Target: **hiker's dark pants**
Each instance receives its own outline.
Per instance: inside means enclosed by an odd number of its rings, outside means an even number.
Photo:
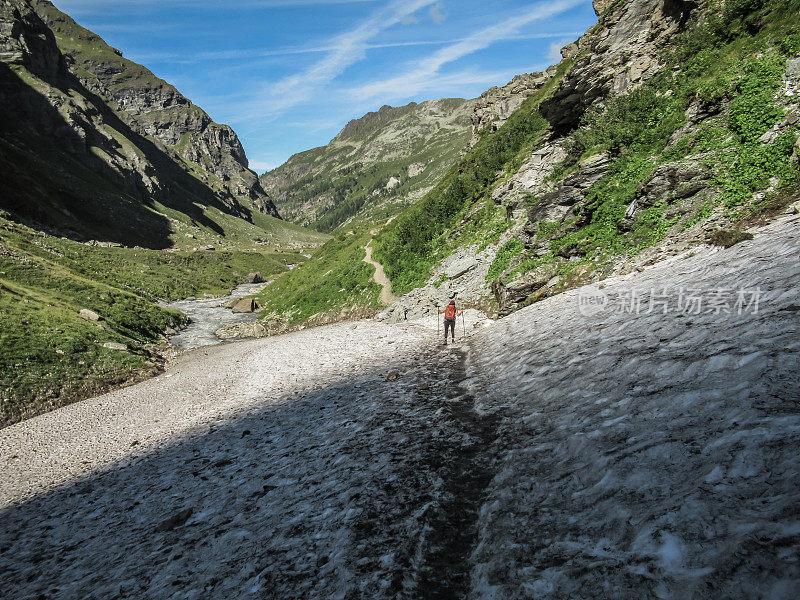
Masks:
[[[451,320],[446,318],[444,321],[445,325],[444,329],[445,333],[444,334],[444,338],[445,342],[447,341],[448,329],[450,329],[452,333],[452,338],[454,341],[455,329],[455,323],[456,323],[455,319]]]

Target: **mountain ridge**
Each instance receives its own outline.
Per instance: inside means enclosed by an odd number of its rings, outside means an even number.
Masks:
[[[218,124],[179,91],[144,67],[133,62],[45,0],[5,0],[0,7],[0,22],[5,34],[0,47],[2,86],[0,101],[5,117],[0,124],[0,142],[4,147],[4,177],[8,193],[0,207],[31,224],[80,239],[95,238],[128,244],[161,247],[183,245],[189,235],[220,244],[225,237],[269,238],[275,232],[283,242],[300,230],[286,228],[279,220],[280,215],[249,165],[240,141],[230,126]]]
[[[472,100],[445,98],[418,103],[413,102],[401,107],[384,106],[348,123],[328,144],[293,155],[282,165],[262,175],[259,180],[287,219],[327,232],[356,221],[377,221],[389,218],[424,195],[458,158],[459,154],[469,141]]]
[[[549,77],[496,131],[486,131],[453,170],[421,201],[396,218],[377,239],[374,253],[394,283],[394,292],[407,293],[383,316],[389,320],[432,313],[435,302],[457,291],[465,302],[502,316],[574,286],[639,269],[684,252],[719,235],[723,237],[789,210],[798,197],[798,108],[796,100],[800,76],[800,4],[796,1],[643,0],[635,2],[594,2],[599,22],[562,51],[563,59]]]

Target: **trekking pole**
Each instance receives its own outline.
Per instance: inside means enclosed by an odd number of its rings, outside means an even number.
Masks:
[[[439,314],[439,305],[437,304],[435,305],[437,312],[436,316],[437,324],[437,339],[440,333]]]
[[[466,338],[465,319],[465,315],[463,311],[462,314],[462,325],[463,337]]]

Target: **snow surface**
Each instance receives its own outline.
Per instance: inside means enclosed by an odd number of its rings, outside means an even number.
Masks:
[[[774,224],[751,240],[727,250],[707,248],[635,274],[606,281],[603,291],[611,296],[632,288],[760,286],[764,293],[758,314],[732,315],[662,313],[580,315],[576,290],[550,298],[495,323],[467,314],[467,342],[440,346],[434,319],[395,325],[374,322],[342,323],[277,337],[204,348],[187,353],[161,377],[70,406],[0,430],[0,591],[8,598],[675,598],[796,598],[800,596],[800,409],[800,336],[798,330],[800,232],[796,221]]]
[[[485,378],[472,390],[489,414],[502,414],[499,449],[492,469],[498,473],[488,487],[480,520],[480,543],[473,553],[472,597],[603,598],[800,598],[800,538],[792,527],[800,515],[800,445],[800,334],[797,311],[784,309],[800,304],[800,234],[796,223],[772,227],[753,241],[727,250],[706,249],[693,256],[606,283],[604,291],[610,295],[634,286],[642,291],[683,286],[710,289],[760,286],[764,293],[758,314],[728,315],[667,313],[581,315],[577,309],[578,289],[505,318],[473,339],[472,368],[495,376]]]

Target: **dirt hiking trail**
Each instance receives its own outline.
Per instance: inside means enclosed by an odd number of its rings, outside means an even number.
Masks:
[[[365,246],[366,257],[362,260],[375,268],[375,272],[373,278],[376,283],[381,286],[380,301],[387,305],[391,304],[398,298],[391,292],[391,282],[385,274],[383,266],[372,258],[372,239],[369,244]]]

